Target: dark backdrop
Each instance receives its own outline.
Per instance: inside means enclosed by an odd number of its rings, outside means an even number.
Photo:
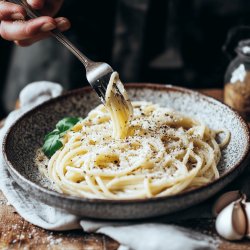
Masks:
[[[5,83],[7,70],[8,68],[11,53],[11,49],[12,45],[11,43],[0,38],[0,94],[1,92],[0,96],[2,96],[3,91]],[[0,98],[0,118],[5,116],[6,114],[6,112],[5,112],[2,98]]]

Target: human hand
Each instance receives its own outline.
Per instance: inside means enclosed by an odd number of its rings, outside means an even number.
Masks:
[[[5,39],[10,41],[14,41],[17,45],[22,46],[28,46],[39,40],[46,38],[50,36],[50,31],[57,28],[61,31],[64,31],[70,28],[70,23],[68,19],[64,17],[60,17],[54,18],[53,17],[59,10],[62,6],[63,0],[27,0],[27,3],[34,9],[38,10],[42,16],[34,19],[29,20],[25,21],[26,13],[25,9],[21,6],[8,2],[0,0],[0,36]]]

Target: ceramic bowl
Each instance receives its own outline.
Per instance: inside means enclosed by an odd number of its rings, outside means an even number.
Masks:
[[[227,128],[231,133],[230,144],[223,150],[221,159],[218,167],[220,174],[220,178],[206,185],[193,190],[183,192],[179,194],[165,197],[134,200],[109,200],[81,198],[59,193],[53,190],[50,186],[47,179],[40,173],[34,162],[35,154],[36,150],[42,146],[44,136],[55,127],[55,124],[64,117],[69,116],[78,116],[85,117],[89,111],[99,104],[100,102],[96,95],[90,88],[86,88],[73,91],[51,100],[40,105],[23,115],[9,130],[4,140],[3,151],[8,168],[15,181],[35,199],[39,200],[49,205],[61,208],[74,214],[90,218],[107,219],[119,219],[123,220],[132,219],[147,218],[175,212],[197,204],[212,196],[228,184],[237,177],[246,165],[249,157],[249,133],[248,126],[240,116],[230,108],[218,101],[212,98],[187,89],[164,85],[146,84],[129,84],[127,88],[131,100],[144,100],[159,104],[163,106],[170,107],[192,117],[202,121],[213,129]]]

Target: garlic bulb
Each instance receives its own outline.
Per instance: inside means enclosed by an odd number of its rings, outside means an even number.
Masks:
[[[246,227],[244,222],[245,218],[239,220],[242,221],[243,221],[243,225],[239,224],[236,223],[239,228],[240,228],[239,233],[235,230],[235,227],[232,220],[234,207],[235,206],[234,202],[230,204],[225,208],[221,211],[216,220],[216,224],[215,225],[217,233],[224,238],[230,240],[238,240],[243,238],[245,233],[245,227]],[[241,214],[237,217],[242,217],[242,213],[240,212],[238,213]]]
[[[250,230],[249,226],[250,222],[250,203],[246,203],[246,196],[243,194],[241,194],[240,198],[232,202],[228,205],[226,201],[232,201],[232,198],[238,198],[235,193],[229,192],[226,198],[227,194],[223,195],[221,200],[220,198],[216,203],[216,205],[213,210],[219,213],[217,217],[215,226],[218,234],[224,238],[228,240],[239,240],[246,236],[250,237]]]

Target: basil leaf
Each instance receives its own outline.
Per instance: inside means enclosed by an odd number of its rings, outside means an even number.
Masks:
[[[65,118],[60,121],[56,124],[56,128],[61,132],[59,133],[62,133],[72,128],[76,123],[80,121],[80,118],[74,117],[68,117],[66,118]]]
[[[55,152],[63,146],[62,142],[60,140],[60,135],[58,134],[51,134],[55,131],[53,131],[45,137],[45,142],[42,149],[46,156],[50,157],[54,155]]]
[[[57,129],[54,130],[46,135],[44,138],[44,142],[45,141],[52,135],[60,135],[60,131]]]
[[[60,149],[63,145],[60,139],[61,139],[68,130],[72,128],[75,124],[81,120],[83,119],[79,118],[73,117],[68,117],[59,121],[56,125],[56,129],[46,135],[44,139],[44,144],[42,149],[46,156],[51,157],[56,151]]]

